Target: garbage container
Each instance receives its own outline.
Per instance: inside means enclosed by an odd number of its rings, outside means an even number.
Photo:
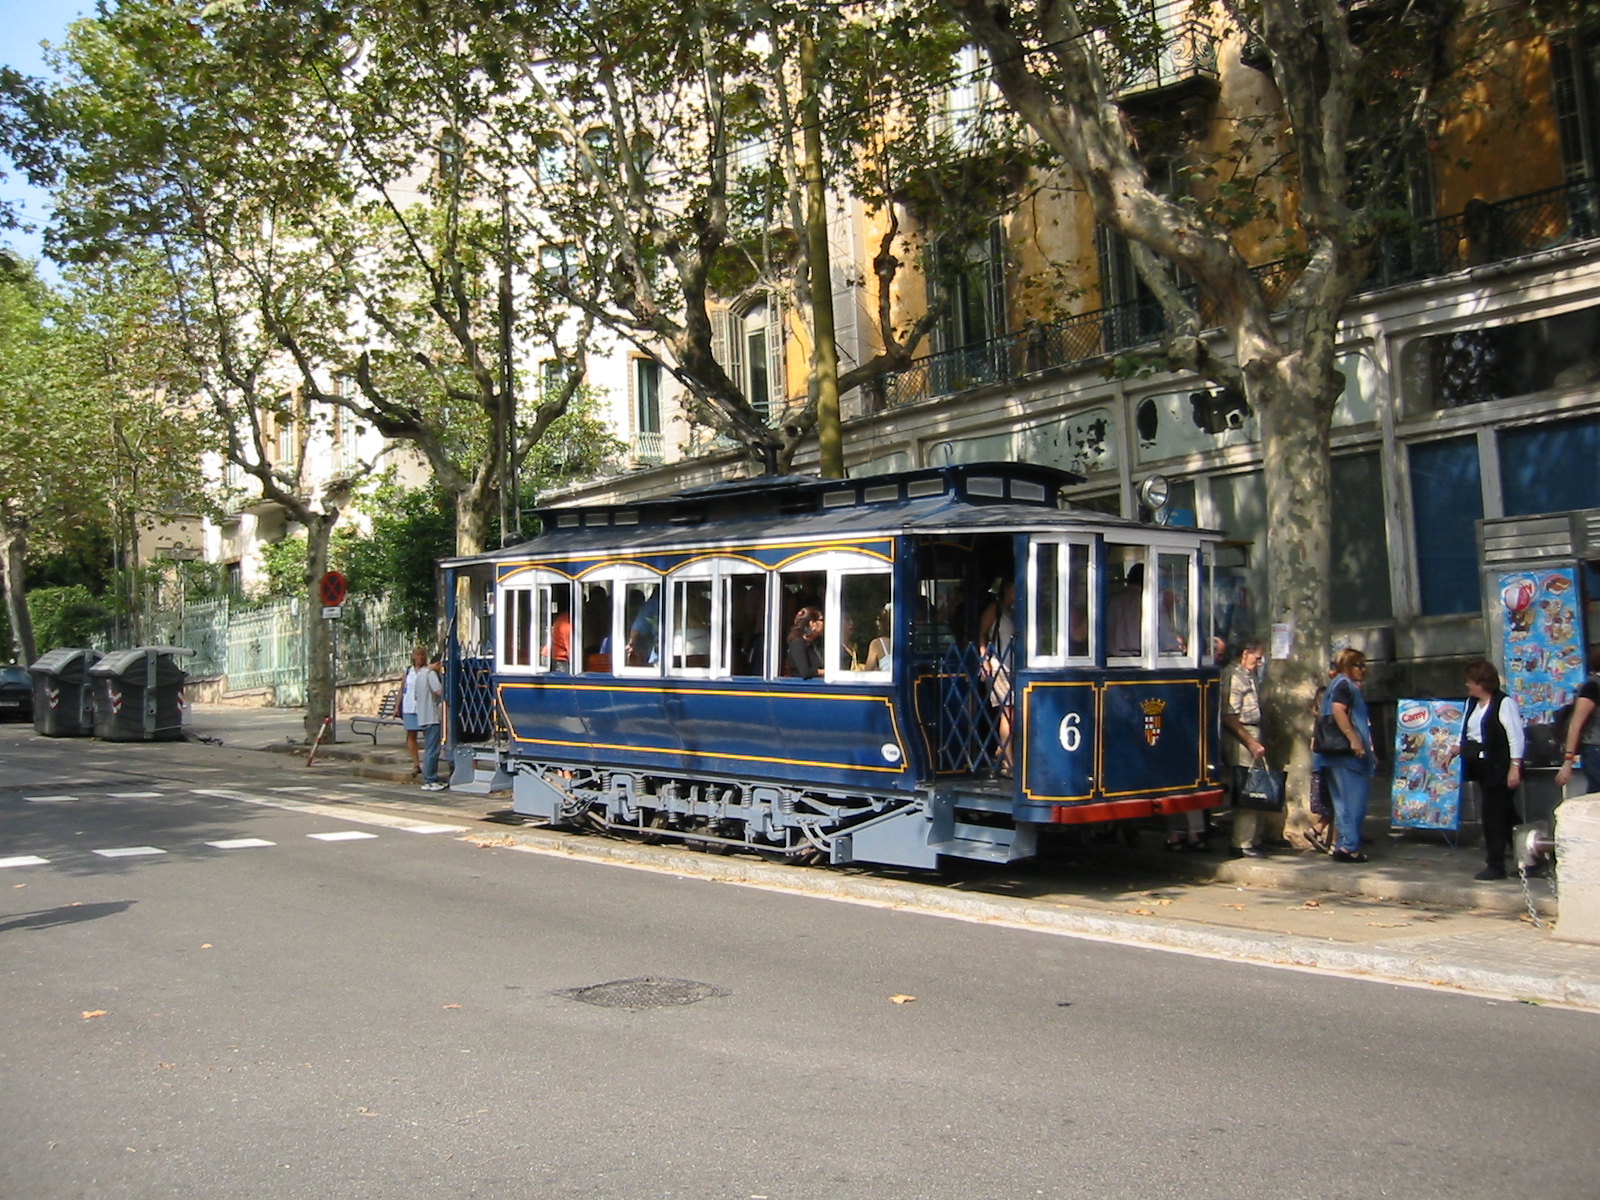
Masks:
[[[110,741],[176,740],[182,737],[182,689],[188,676],[176,659],[195,654],[191,649],[168,646],[148,646],[109,653],[89,670],[92,687],[95,736]]]
[[[102,657],[99,651],[85,648],[61,648],[44,654],[29,667],[33,682],[33,721],[36,732],[49,737],[87,737],[93,734],[94,718],[88,670]]]

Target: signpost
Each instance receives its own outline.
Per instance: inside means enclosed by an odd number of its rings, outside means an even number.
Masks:
[[[342,606],[348,594],[347,580],[339,571],[329,570],[319,578],[317,592],[322,604],[322,619],[327,620],[338,620],[342,615]],[[329,626],[330,685],[329,711],[327,731],[331,742],[337,742],[337,626]]]

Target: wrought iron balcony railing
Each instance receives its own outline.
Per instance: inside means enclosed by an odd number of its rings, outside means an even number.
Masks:
[[[1364,292],[1445,275],[1474,266],[1500,262],[1600,236],[1600,181],[1582,180],[1493,203],[1475,202],[1461,213],[1427,220],[1384,236]],[[1007,381],[1033,373],[1157,343],[1167,332],[1167,317],[1153,298],[1145,298],[1038,325],[978,344],[927,355],[882,382],[883,401],[890,407]],[[1260,265],[1254,271],[1273,307],[1282,303],[1300,272],[1296,264],[1280,261]],[[1202,326],[1215,326],[1216,316],[1210,303],[1199,302]]]
[[[662,464],[665,460],[665,452],[664,435],[658,431],[638,431],[633,434],[632,456],[637,463],[653,466]]]

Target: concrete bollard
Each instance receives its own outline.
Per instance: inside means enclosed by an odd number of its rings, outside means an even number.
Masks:
[[[1552,936],[1557,939],[1600,946],[1600,793],[1567,800],[1555,809],[1555,835],[1559,890],[1559,918]]]

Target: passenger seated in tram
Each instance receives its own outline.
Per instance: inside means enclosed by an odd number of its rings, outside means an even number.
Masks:
[[[846,612],[840,619],[841,630],[840,645],[840,669],[852,671],[865,670],[865,665],[857,651],[855,618]]]
[[[824,669],[824,656],[821,648],[824,629],[824,614],[816,607],[806,606],[797,611],[787,639],[787,658],[790,674],[805,680],[811,680],[821,677]]]
[[[892,604],[885,604],[878,614],[876,621],[877,634],[869,645],[865,669],[869,671],[892,671]]]

